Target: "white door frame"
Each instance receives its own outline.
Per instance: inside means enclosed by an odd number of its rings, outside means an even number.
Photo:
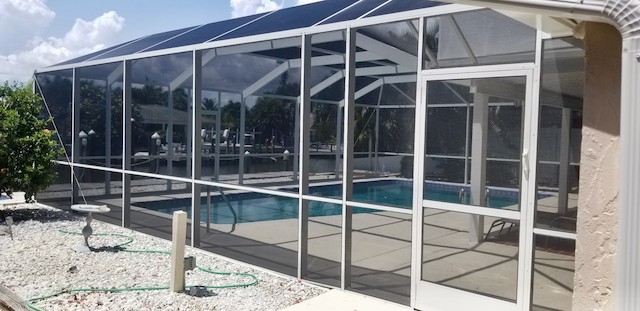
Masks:
[[[536,78],[538,71],[534,63],[512,64],[440,69],[424,70],[418,77],[417,85],[420,89],[416,103],[416,112],[414,174],[414,185],[412,254],[412,306],[417,309],[426,310],[528,310],[531,299],[532,262],[533,258],[533,230],[536,184],[537,139],[539,111],[538,99],[539,93],[537,89],[540,81]],[[452,203],[424,200],[424,179],[426,124],[426,87],[428,82],[433,81],[479,78],[517,77],[526,77],[525,105],[522,148],[523,154],[527,153],[527,160],[521,161],[520,211],[502,210]],[[431,283],[421,280],[422,259],[423,209],[426,204],[431,208],[505,218],[516,219],[520,221],[518,272],[516,303],[506,301],[445,286]]]

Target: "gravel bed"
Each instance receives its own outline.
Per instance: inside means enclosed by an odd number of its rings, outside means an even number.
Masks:
[[[168,286],[170,281],[170,255],[113,251],[112,246],[126,242],[126,238],[107,236],[91,236],[90,245],[104,251],[87,253],[77,253],[71,248],[83,240],[82,236],[63,234],[59,230],[79,232],[85,224],[84,217],[57,210],[41,204],[22,204],[17,206],[0,208],[0,282],[25,300],[75,288],[89,288],[94,289]],[[165,290],[114,292],[83,292],[64,294],[36,302],[35,306],[44,310],[279,310],[323,293],[326,289],[229,261],[206,252],[187,247],[187,255],[196,256],[198,266],[215,271],[249,273],[257,276],[258,284],[247,287],[212,289],[199,293],[200,297]],[[125,247],[129,249],[171,251],[171,242],[120,227],[94,220],[91,225],[95,233],[116,233],[133,237],[135,241]],[[254,279],[240,275],[217,275],[195,270],[186,273],[186,285],[214,285],[218,286],[251,283]],[[14,218],[13,241],[6,232],[5,218],[8,214]]]

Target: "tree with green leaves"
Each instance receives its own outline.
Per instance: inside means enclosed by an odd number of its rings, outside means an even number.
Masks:
[[[47,125],[51,123],[51,118],[42,118],[42,102],[39,95],[33,93],[31,84],[27,85],[10,85],[5,82],[0,88],[0,192],[4,192],[10,195],[14,191],[24,191],[27,202],[31,202],[37,192],[46,188],[53,182],[56,175],[55,168],[57,163],[53,162],[62,152],[52,137],[55,133],[47,129]]]
[[[221,111],[221,129],[238,129],[240,126],[240,120],[241,104],[239,101],[235,101],[229,100],[227,104],[222,106]],[[246,112],[246,106],[245,108],[245,114]]]
[[[257,132],[262,133],[263,137],[268,138],[275,134],[279,137],[288,141],[293,141],[295,118],[295,102],[277,98],[259,97],[255,105],[250,110],[247,118],[249,123]]]

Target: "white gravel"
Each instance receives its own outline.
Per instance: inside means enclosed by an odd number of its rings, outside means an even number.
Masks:
[[[82,236],[62,234],[59,230],[79,232],[85,224],[85,219],[41,204],[22,204],[11,207],[0,207],[0,226],[5,225],[4,217],[10,214],[14,217],[13,240],[0,228],[0,283],[24,299],[38,297],[74,288],[102,288],[149,287],[168,286],[170,281],[170,256],[160,254],[113,252],[76,253],[71,247],[83,240]],[[36,302],[35,306],[44,310],[279,310],[323,293],[325,289],[229,261],[206,252],[187,247],[187,255],[196,256],[198,266],[216,271],[251,273],[260,280],[255,286],[223,289],[210,289],[212,296],[198,297],[175,293],[166,290],[121,292],[117,293],[87,292],[64,294]],[[95,233],[116,233],[131,236],[136,240],[126,248],[171,251],[171,242],[94,220],[92,224]],[[187,272],[186,285],[226,285],[252,282],[251,278],[244,276],[213,275],[197,270]],[[92,236],[90,243],[93,248],[106,247],[125,242],[125,238]]]

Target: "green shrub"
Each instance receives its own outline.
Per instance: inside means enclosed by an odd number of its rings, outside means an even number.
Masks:
[[[10,194],[14,191],[24,191],[27,202],[33,201],[33,197],[37,192],[46,188],[52,183],[56,175],[55,169],[56,163],[52,162],[62,153],[52,137],[55,133],[47,129],[47,125],[51,122],[51,118],[42,118],[42,102],[40,96],[33,93],[31,85],[10,85],[6,82],[0,88],[0,191]]]

